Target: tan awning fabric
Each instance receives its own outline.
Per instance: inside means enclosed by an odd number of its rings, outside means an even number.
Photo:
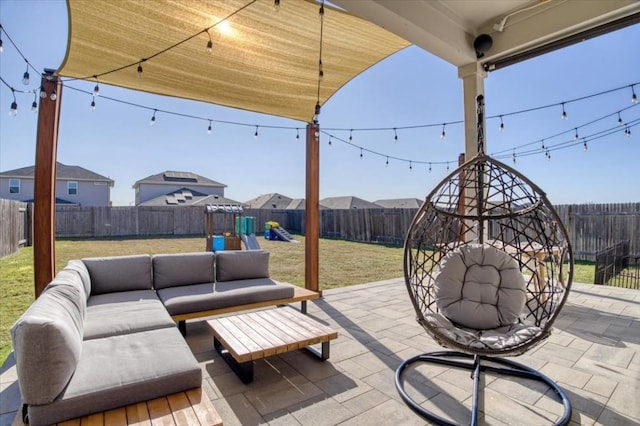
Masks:
[[[95,80],[91,77],[97,74],[99,82],[147,92],[201,101],[310,122],[318,97],[318,81],[321,20],[318,3],[304,0],[281,0],[279,10],[275,10],[273,0],[183,0],[170,1],[90,0],[68,0],[70,35],[66,58],[58,71],[61,76]],[[324,77],[320,86],[320,101],[321,105],[347,82],[374,64],[407,46],[408,42],[373,24],[325,5],[322,52]],[[208,36],[203,30],[242,8],[246,7],[228,19],[229,33],[222,32],[220,24],[210,30],[213,46],[212,54],[207,53]],[[196,37],[160,55],[142,62],[143,78],[138,78],[137,63],[199,32]],[[133,63],[130,67],[106,74],[102,74]]]

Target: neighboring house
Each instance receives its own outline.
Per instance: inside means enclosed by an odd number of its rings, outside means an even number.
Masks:
[[[242,203],[219,195],[209,195],[184,187],[170,193],[151,199],[137,205],[140,206],[203,206],[206,204],[229,205],[238,205],[244,207],[246,206]]]
[[[277,193],[272,193],[268,194],[265,194],[245,202],[249,208],[258,209],[285,209],[288,207],[292,200],[291,198]]]
[[[56,162],[56,181],[55,190],[56,204],[61,204],[85,206],[111,206],[110,188],[114,186],[114,181],[106,177],[81,167],[67,165]],[[34,186],[35,166],[0,172],[0,198],[31,202],[34,198]]]
[[[374,201],[374,203],[382,207],[387,208],[418,208],[422,206],[423,200],[415,198],[401,198],[397,199],[385,199]]]
[[[205,195],[216,195],[224,198],[224,190],[227,185],[190,172],[168,171],[149,176],[134,183],[133,188],[135,191],[135,205],[140,205],[146,202],[157,198],[171,195],[185,190]]]
[[[321,206],[330,209],[352,209],[381,208],[381,206],[359,198],[352,196],[342,196],[340,197],[331,197],[325,198],[319,201]]]
[[[286,209],[293,210],[304,210],[306,207],[306,200],[303,198],[299,198],[295,199],[292,199],[288,205],[287,205]]]

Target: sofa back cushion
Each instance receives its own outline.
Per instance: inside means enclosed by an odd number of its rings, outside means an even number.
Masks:
[[[214,252],[204,252],[154,255],[152,258],[153,270],[153,284],[155,289],[205,283],[213,283],[215,279],[214,270]]]
[[[83,318],[86,301],[79,276],[74,272],[68,271],[64,274],[62,270],[45,289],[38,299],[29,307],[11,328],[11,336],[14,350],[19,386],[23,402],[30,405],[50,404],[65,388],[73,374],[80,359],[82,349],[83,329]],[[63,282],[76,276],[77,282],[74,286]]]
[[[261,278],[269,278],[269,252],[264,250],[247,250],[245,251],[221,251],[216,253],[216,281],[222,282],[226,281]]]
[[[82,259],[88,270],[91,280],[91,294],[101,294],[124,291],[152,289],[152,282],[151,257],[148,255],[131,255],[127,256],[123,256],[92,258],[86,258]]]
[[[75,271],[79,275],[83,285],[85,293],[87,300],[91,294],[91,278],[88,270],[85,264],[80,260],[70,260],[67,264],[63,270],[68,270]]]

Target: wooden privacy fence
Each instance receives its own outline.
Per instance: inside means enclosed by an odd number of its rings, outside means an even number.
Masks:
[[[16,252],[21,246],[30,245],[32,240],[31,233],[31,222],[32,218],[31,213],[31,205],[27,203],[12,200],[0,199],[0,258]]]
[[[640,254],[640,202],[632,203],[591,204],[569,205],[559,205],[555,207],[569,234],[576,259],[594,261],[597,252],[624,240],[629,240],[629,250],[632,255]]]
[[[159,236],[205,236],[205,206],[117,207],[96,207],[56,206],[56,237],[98,237]],[[640,202],[615,204],[558,205],[556,208],[569,233],[576,260],[595,260],[595,253],[622,240],[629,240],[630,255],[640,254]],[[417,209],[381,209],[320,210],[320,237],[346,240],[401,245]],[[19,209],[26,208],[27,204],[0,199],[2,211],[2,231],[1,256],[16,250],[4,247],[17,247],[18,242],[26,239],[25,226]],[[258,236],[263,235],[265,222],[274,220],[291,233],[304,234],[305,224],[304,210],[264,209],[244,209],[244,215],[255,217],[255,231]],[[214,218],[214,233],[232,232],[234,228],[232,217],[221,214]]]

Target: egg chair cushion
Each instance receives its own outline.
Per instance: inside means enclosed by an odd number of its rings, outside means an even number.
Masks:
[[[526,299],[525,282],[517,261],[505,252],[490,246],[479,244],[465,244],[448,253],[440,262],[440,268],[435,278],[434,288],[436,296],[436,303],[440,312],[452,322],[471,329],[486,330],[511,325],[517,322],[524,308]]]

